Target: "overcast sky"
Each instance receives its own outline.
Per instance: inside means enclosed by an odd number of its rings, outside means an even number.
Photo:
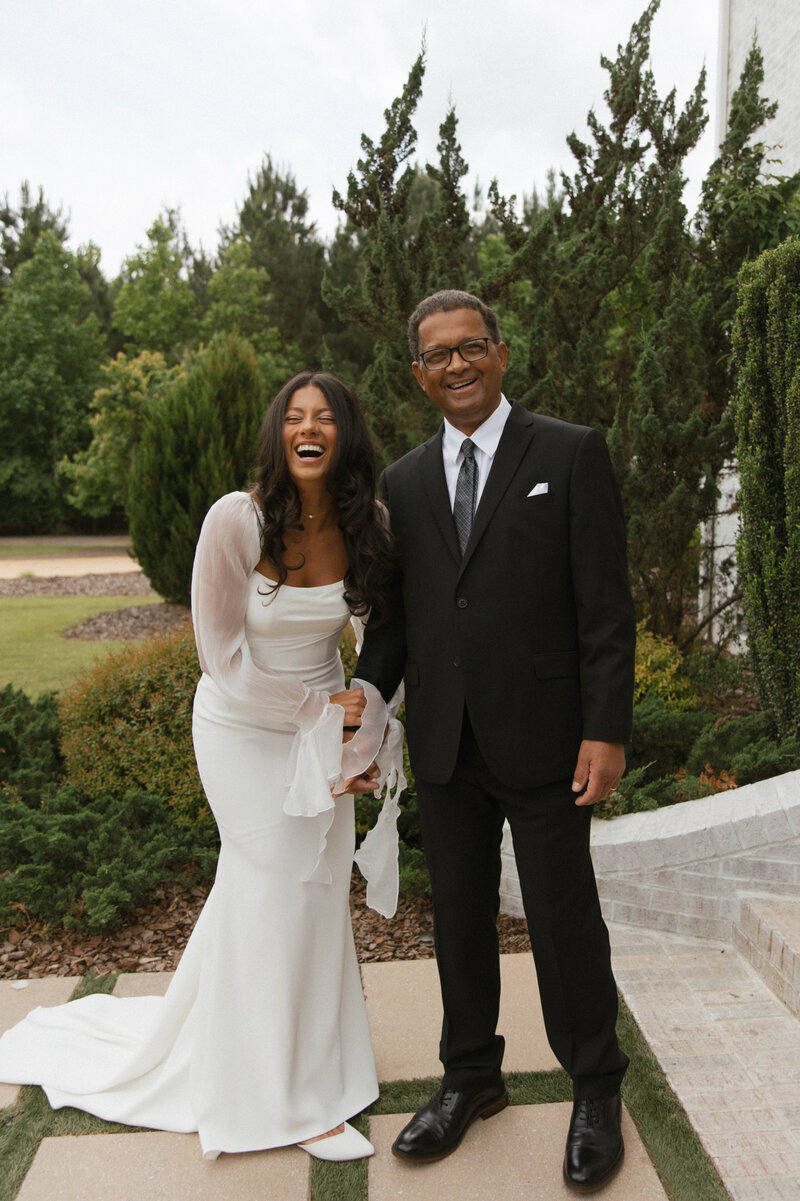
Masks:
[[[15,205],[24,178],[69,215],[72,248],[91,240],[101,247],[105,275],[114,276],[164,206],[179,207],[191,243],[215,251],[219,224],[233,221],[248,182],[267,153],[308,191],[312,216],[323,236],[332,234],[338,217],[330,202],[333,187],[342,191],[358,157],[362,131],[377,140],[383,129],[383,111],[400,92],[425,34],[427,69],[416,121],[419,161],[435,161],[438,127],[451,101],[457,110],[462,151],[470,166],[469,193],[478,178],[485,189],[495,175],[505,196],[544,188],[548,167],[570,168],[567,133],[584,134],[587,109],[604,113],[601,53],[613,59],[646,4],[641,0],[305,0],[0,0],[0,189]],[[714,156],[718,0],[663,0],[652,33],[652,64],[661,95],[674,85],[683,103],[706,65],[709,128],[688,166],[691,182],[685,198],[693,212],[702,176]]]

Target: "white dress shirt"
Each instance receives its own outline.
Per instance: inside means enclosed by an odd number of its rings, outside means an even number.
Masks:
[[[474,456],[478,471],[476,510],[481,497],[511,407],[505,396],[501,395],[500,403],[490,416],[469,436],[475,446]],[[461,447],[466,435],[457,429],[445,418],[442,448],[445,473],[452,508],[454,504],[457,479],[463,458]]]

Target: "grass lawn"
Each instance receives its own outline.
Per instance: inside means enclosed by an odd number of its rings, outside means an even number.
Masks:
[[[85,536],[29,537],[0,537],[0,559],[23,559],[41,557],[67,557],[118,554],[126,554],[130,548],[130,538],[124,534],[117,535]]]
[[[77,556],[92,556],[124,553],[127,549],[127,545],[121,542],[110,545],[87,547],[70,543],[66,543],[62,545],[48,544],[36,544],[28,546],[0,546],[0,559],[25,559],[45,557],[52,558],[69,558]]]
[[[100,612],[159,602],[158,597],[99,597],[81,596],[59,597],[34,596],[30,597],[0,597],[0,687],[10,684],[23,689],[32,697],[49,690],[59,691],[92,665],[96,659],[122,647],[125,643],[113,641],[90,641],[63,638],[63,631]]]

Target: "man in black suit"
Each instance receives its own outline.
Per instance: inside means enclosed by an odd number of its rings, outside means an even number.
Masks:
[[[444,1067],[442,1087],[401,1132],[392,1150],[407,1161],[432,1162],[454,1151],[473,1120],[497,1113],[509,1102],[501,1072],[504,1041],[496,1032],[500,987],[497,924],[502,820],[510,823],[549,1043],[573,1081],[574,1101],[564,1162],[564,1180],[577,1191],[591,1191],[605,1183],[622,1163],[619,1087],[628,1062],[616,1040],[617,995],[589,851],[590,808],[615,788],[626,765],[623,745],[630,737],[635,626],[627,579],[625,530],[619,495],[603,436],[595,430],[530,413],[501,395],[507,353],[492,310],[471,294],[444,290],[422,301],[408,322],[413,374],[445,420],[435,436],[386,470],[381,485],[399,551],[400,573],[393,619],[367,632],[356,674],[390,696],[404,679],[409,753],[416,779],[423,841],[432,883],[435,942],[444,1009],[440,1054]]]

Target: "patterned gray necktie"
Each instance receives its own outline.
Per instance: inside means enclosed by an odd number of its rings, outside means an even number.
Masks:
[[[463,441],[461,448],[463,459],[457,479],[453,512],[454,521],[461,551],[463,555],[470,533],[476,504],[477,490],[477,466],[474,456],[475,445],[469,437]]]

